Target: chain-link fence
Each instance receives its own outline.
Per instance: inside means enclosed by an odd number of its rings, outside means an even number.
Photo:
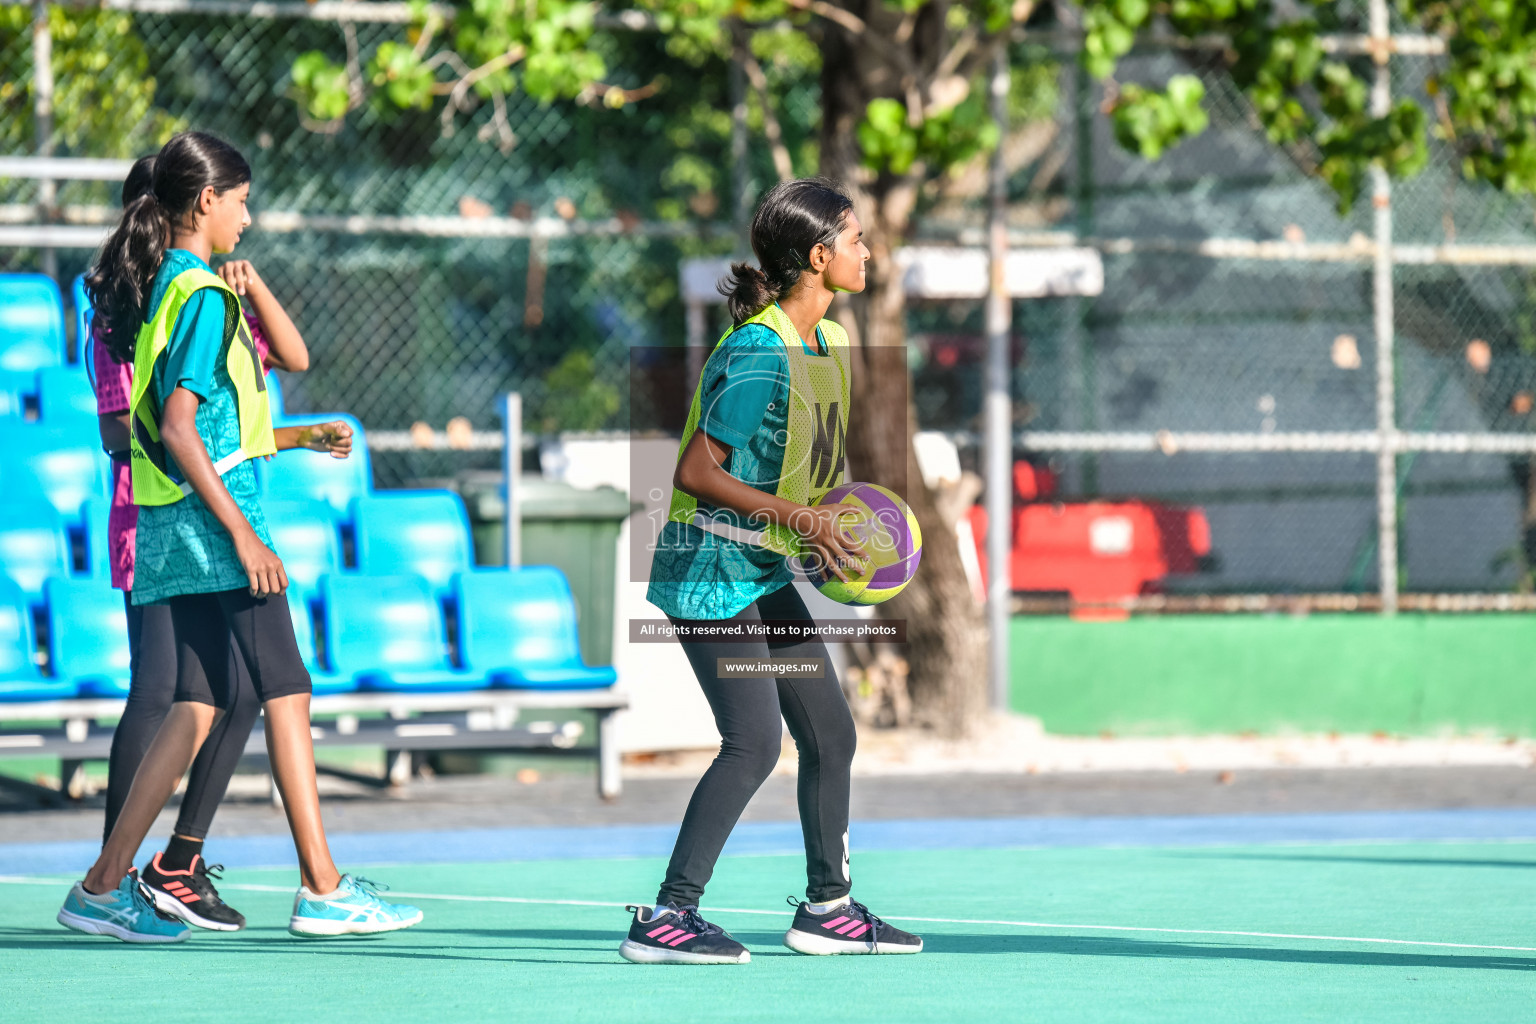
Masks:
[[[658,112],[638,104],[619,112],[573,102],[544,105],[523,96],[508,96],[509,151],[482,136],[493,112],[488,102],[455,116],[450,135],[438,111],[394,111],[366,102],[340,124],[316,130],[292,96],[291,69],[299,55],[316,49],[341,58],[352,44],[363,54],[403,33],[401,23],[367,19],[406,5],[385,4],[345,23],[311,16],[303,4],[276,4],[245,18],[197,0],[183,4],[143,4],[144,10],[95,10],[47,4],[54,84],[52,132],[38,138],[33,4],[0,4],[0,109],[4,110],[3,154],[130,158],[154,150],[171,131],[194,126],[234,140],[253,166],[253,229],[237,253],[255,264],[299,325],[312,351],[313,370],[284,379],[289,411],[347,410],[377,432],[394,432],[464,417],[479,431],[499,428],[499,395],[521,391],[529,434],[619,428],[627,421],[629,347],[665,344],[681,319],[676,268],[682,256],[730,249],[731,240],[687,210],[687,199],[712,216],[717,198],[667,182],[675,154],[654,146],[666,127]],[[375,472],[386,486],[499,463],[495,452],[442,452],[376,445]],[[63,180],[52,185],[53,220],[78,225],[109,225],[116,216],[117,182]],[[653,80],[669,58],[655,33],[618,33],[609,59],[620,82]],[[91,248],[0,247],[0,269],[39,269],[48,257],[63,284],[87,268]],[[0,223],[37,224],[44,193],[35,179],[0,178]]]
[[[1058,502],[1127,498],[1204,510],[1213,546],[1197,571],[1161,581],[1170,594],[1379,593],[1384,520],[1403,591],[1508,592],[1528,585],[1527,527],[1536,514],[1529,440],[1536,383],[1536,239],[1530,201],[1465,182],[1452,151],[1435,142],[1427,171],[1393,187],[1392,360],[1395,430],[1461,440],[1398,449],[1383,520],[1382,438],[1375,339],[1382,306],[1373,291],[1375,214],[1369,195],[1342,217],[1328,188],[1265,137],[1212,51],[1185,43],[1142,46],[1120,64],[1119,81],[1159,85],[1175,74],[1197,74],[1207,87],[1208,131],[1151,163],[1115,142],[1102,86],[1078,69],[1070,39],[1017,44],[1015,70],[1036,94],[1010,129],[1011,216],[1017,244],[1090,244],[1105,262],[1102,295],[1015,302],[1014,407],[1022,457],[1056,470]],[[731,163],[730,78],[724,65],[688,66],[650,31],[608,33],[610,76],[627,88],[667,78],[670,93],[620,109],[509,97],[510,152],[481,137],[490,105],[459,114],[446,135],[440,109],[391,113],[364,103],[335,131],[314,131],[291,96],[290,68],[304,51],[364,52],[401,32],[400,24],[319,18],[328,5],[263,4],[264,15],[187,0],[138,11],[48,6],[55,94],[52,131],[42,140],[34,114],[34,4],[0,4],[0,153],[131,158],[181,126],[208,128],[236,141],[254,165],[257,227],[241,246],[293,313],[314,351],[314,369],[284,382],[292,410],[348,409],[378,432],[464,417],[480,431],[499,427],[498,394],[521,391],[531,434],[622,428],[628,421],[630,348],[684,343],[679,261],[740,247],[727,224],[774,167],[755,134],[745,162]],[[970,460],[982,422],[982,304],[913,302],[910,312],[913,394],[921,428],[951,433]],[[410,449],[375,454],[382,485],[497,464],[495,453]],[[773,80],[786,142],[800,169],[815,127],[816,76]],[[980,243],[983,189],[930,200],[915,234]],[[52,201],[55,223],[110,223],[115,184],[61,180]],[[37,224],[40,190],[35,180],[0,178],[0,223]],[[1440,58],[1431,53],[1390,59],[1393,91],[1419,95]],[[39,247],[0,247],[0,270],[39,267]],[[89,248],[58,249],[57,272],[65,281],[84,268]],[[1369,30],[1366,2],[1354,14],[1356,32]]]
[[[1054,471],[1056,502],[1143,501],[1203,511],[1211,529],[1212,552],[1159,582],[1146,607],[1250,610],[1262,607],[1376,608],[1382,601],[1382,520],[1395,527],[1396,581],[1407,607],[1478,607],[1424,595],[1528,592],[1536,490],[1531,460],[1536,370],[1536,237],[1532,201],[1466,181],[1449,146],[1435,140],[1428,170],[1392,188],[1391,338],[1392,431],[1382,431],[1376,337],[1382,307],[1373,291],[1376,213],[1369,191],[1343,216],[1330,189],[1268,140],[1210,49],[1178,41],[1133,50],[1107,88],[1077,71],[1066,53],[1053,140],[1030,162],[1010,168],[1014,243],[1093,244],[1105,260],[1102,295],[1015,302],[1014,414],[1021,456]],[[913,309],[914,397],[924,427],[951,431],[977,460],[984,385],[982,303],[919,304]],[[1206,86],[1210,128],[1153,163],[1124,150],[1113,137],[1107,91],[1132,82],[1159,87],[1175,74],[1196,74]],[[1440,57],[1395,55],[1388,64],[1394,93],[1421,95]],[[1276,602],[1180,600],[1184,595],[1290,595]],[[979,243],[982,211],[976,203],[965,226]],[[1384,474],[1376,453],[1384,443],[1398,453]],[[1043,169],[1056,171],[1055,195],[1038,183]],[[1525,600],[1488,599],[1483,607],[1527,607]],[[1029,609],[1061,608],[1050,600],[1030,600]]]

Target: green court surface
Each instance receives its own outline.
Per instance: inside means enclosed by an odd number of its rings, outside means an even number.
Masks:
[[[656,858],[379,866],[365,871],[424,908],[427,919],[413,930],[382,937],[304,941],[286,935],[293,877],[289,870],[231,871],[222,890],[252,921],[247,931],[228,935],[198,932],[178,947],[135,947],[67,932],[52,920],[69,884],[11,875],[0,884],[0,1020],[305,1021],[916,1021],[1350,1021],[1477,1022],[1531,1020],[1536,996],[1536,842],[1391,843],[1203,847],[1002,849],[862,853],[854,860],[855,893],[874,910],[925,936],[928,949],[918,956],[815,958],[796,955],[778,944],[790,914],[782,900],[801,885],[802,860],[792,855],[729,857],[719,864],[704,910],[753,950],[750,965],[689,968],[630,965],[615,953],[628,919],[620,903],[649,898],[665,864]]]

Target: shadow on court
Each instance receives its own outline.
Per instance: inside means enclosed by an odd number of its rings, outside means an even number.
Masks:
[[[1232,960],[1323,965],[1404,968],[1434,968],[1513,971],[1536,971],[1536,958],[1501,955],[1474,954],[1458,955],[1382,952],[1359,950],[1315,950],[1176,941],[1089,936],[935,934],[925,937],[925,952],[940,953],[1045,954],[1079,956],[1132,957],[1203,960]]]
[[[622,931],[547,929],[414,929],[412,943],[394,941],[387,935],[331,940],[299,940],[274,927],[162,947],[168,953],[314,954],[421,961],[562,964],[590,967],[630,966],[616,957]],[[1311,964],[1323,966],[1536,972],[1536,958],[1504,955],[1406,953],[1363,950],[1318,950],[1093,936],[931,934],[925,937],[926,955],[971,954],[1083,956]],[[97,951],[121,944],[102,937],[71,936],[50,928],[0,928],[0,950]],[[753,957],[801,956],[780,946],[781,932],[735,932],[736,937],[751,947]],[[599,959],[569,959],[572,954]]]
[[[1197,851],[1178,851],[1167,854],[1179,858],[1294,862],[1303,863],[1354,863],[1374,866],[1477,867],[1519,869],[1536,869],[1536,861],[1487,859],[1372,856],[1363,855],[1239,852],[1224,853]]]

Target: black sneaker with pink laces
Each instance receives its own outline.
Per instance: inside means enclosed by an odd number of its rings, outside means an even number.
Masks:
[[[813,910],[809,904],[789,896],[787,902],[798,907],[794,922],[784,937],[784,944],[792,950],[810,955],[869,954],[899,954],[920,953],[923,948],[923,939],[889,924],[852,899],[820,913]]]
[[[679,907],[668,905],[664,908],[627,906],[634,915],[628,937],[618,949],[622,958],[635,963],[662,964],[744,964],[750,961],[750,952],[720,927],[704,920],[694,906]]]

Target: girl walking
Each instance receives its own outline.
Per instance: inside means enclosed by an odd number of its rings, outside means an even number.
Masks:
[[[130,692],[113,736],[109,762],[104,837],[110,836],[137,769],[175,698],[176,654],[168,604],[133,604],[134,540],[138,517],[132,489],[129,406],[133,378],[132,337],[122,346],[109,345],[102,317],[92,322],[94,380],[102,443],[112,460],[113,496],[108,519],[108,553],[112,586],[123,591],[130,650]],[[202,847],[215,812],[226,791],[261,707],[242,659],[232,649],[228,667],[234,681],[230,707],[211,729],[192,766],[176,825],[167,847],[154,855],[139,876],[160,910],[202,928],[233,931],[244,927],[244,916],[223,902],[213,882],[222,866],[207,864]],[[243,310],[263,371],[274,368],[296,373],[308,368],[308,350],[296,327],[247,261],[227,261],[219,267],[219,276],[239,294],[249,296],[255,309]],[[123,206],[151,191],[155,156],[138,159],[123,184]],[[99,269],[86,282],[99,301],[107,300],[106,282]],[[121,348],[127,358],[120,362],[113,347]]]
[[[869,253],[850,199],[834,184],[821,178],[781,182],[763,197],[751,225],[751,244],[760,265],[736,264],[725,292],[734,324],[705,363],[683,435],[669,514],[653,563],[648,597],[682,630],[713,622],[811,621],[785,559],[800,554],[821,561],[838,577],[865,552],[837,523],[849,506],[812,507],[842,476],[849,397],[846,333],[824,316],[837,292],[862,292]],[[856,740],[853,720],[822,641],[712,641],[684,636],[681,643],[709,703],[722,739],[721,750],[692,795],[655,906],[637,907],[620,955],[637,963],[746,964],[751,954],[724,930],[700,917],[698,904],[726,839],[752,796],[772,771],[781,750],[781,717],[799,749],[798,803],[806,849],[808,885],[784,944],[804,954],[920,952],[922,939],[888,925],[851,897],[848,833],[850,770]],[[818,660],[822,677],[720,675],[723,658]]]
[[[230,654],[237,653],[265,715],[268,752],[298,853],[301,881],[289,927],[297,935],[329,935],[396,930],[421,921],[420,910],[380,900],[371,882],[340,873],[331,860],[320,816],[309,722],[310,680],[298,650],[284,596],[287,581],[281,561],[271,549],[250,460],[283,448],[306,447],[344,458],[351,452],[350,431],[341,423],[273,431],[262,370],[236,293],[207,266],[214,252],[231,252],[248,224],[249,166],[236,150],[210,135],[190,131],[173,137],[155,158],[149,191],[132,199],[104,246],[92,284],[97,317],[113,354],[134,364],[129,410],[133,494],[140,511],[134,545],[133,606],[167,605],[176,679],[174,700],[139,766],[100,856],[82,881],[73,886],[57,918],[66,927],[134,942],[175,942],[187,937],[186,925],[155,912],[153,898],[132,869],[133,855],[213,728],[238,698]],[[165,641],[141,635],[140,646]]]

